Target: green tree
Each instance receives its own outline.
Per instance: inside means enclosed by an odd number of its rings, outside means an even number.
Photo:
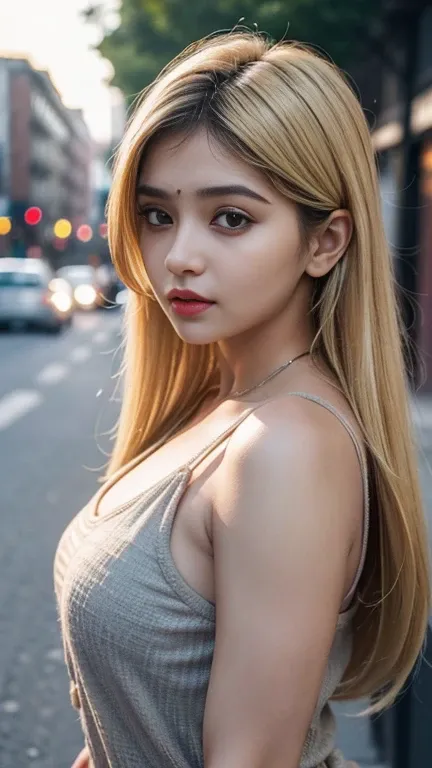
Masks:
[[[115,72],[113,84],[121,88],[130,101],[152,80],[165,64],[191,42],[219,30],[230,30],[239,23],[269,34],[273,39],[293,39],[306,41],[324,50],[340,66],[347,68],[369,49],[371,34],[379,23],[381,8],[380,0],[275,0],[122,0],[120,15],[121,22],[117,29],[103,33],[103,39],[98,47],[102,55],[112,63]],[[103,5],[97,3],[85,10],[85,16],[103,29]]]

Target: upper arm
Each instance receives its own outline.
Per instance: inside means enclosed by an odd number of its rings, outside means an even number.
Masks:
[[[272,403],[260,409],[260,420],[253,415],[239,429],[230,442],[223,462],[213,516],[213,536],[216,602],[216,641],[204,721],[204,745],[205,763],[208,768],[297,768],[306,734],[317,702],[343,596],[348,555],[352,539],[352,518],[347,511],[359,486],[354,447],[349,451],[350,439],[341,428],[329,428],[331,415],[319,418],[310,403],[280,404],[277,412]]]

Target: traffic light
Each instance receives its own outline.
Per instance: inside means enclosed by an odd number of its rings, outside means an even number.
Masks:
[[[66,219],[60,219],[55,222],[53,230],[55,237],[59,239],[67,239],[70,235],[72,231],[72,227],[71,222]]]
[[[12,228],[11,220],[9,217],[1,216],[0,219],[0,236],[9,234]]]
[[[32,206],[27,209],[24,214],[24,219],[27,224],[32,226],[36,225],[41,222],[42,216],[42,210],[36,206]]]

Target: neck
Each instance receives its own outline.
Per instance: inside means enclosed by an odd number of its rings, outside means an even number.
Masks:
[[[240,391],[256,385],[285,363],[310,349],[313,338],[312,329],[306,328],[302,333],[296,332],[290,339],[286,337],[277,344],[278,340],[273,328],[270,334],[262,331],[241,339],[237,338],[219,343],[219,364],[221,375],[219,396],[222,400],[232,392]]]

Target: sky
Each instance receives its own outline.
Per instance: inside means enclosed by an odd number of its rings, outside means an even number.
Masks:
[[[110,91],[105,82],[112,72],[112,66],[90,47],[99,41],[98,31],[80,18],[80,11],[89,6],[89,0],[0,0],[0,55],[10,54],[26,56],[35,68],[48,70],[57,89],[68,107],[83,109],[86,121],[92,135],[98,141],[109,140],[111,134]],[[108,18],[111,23],[115,23],[116,16],[114,12],[119,0],[104,0],[109,11],[113,11]]]

